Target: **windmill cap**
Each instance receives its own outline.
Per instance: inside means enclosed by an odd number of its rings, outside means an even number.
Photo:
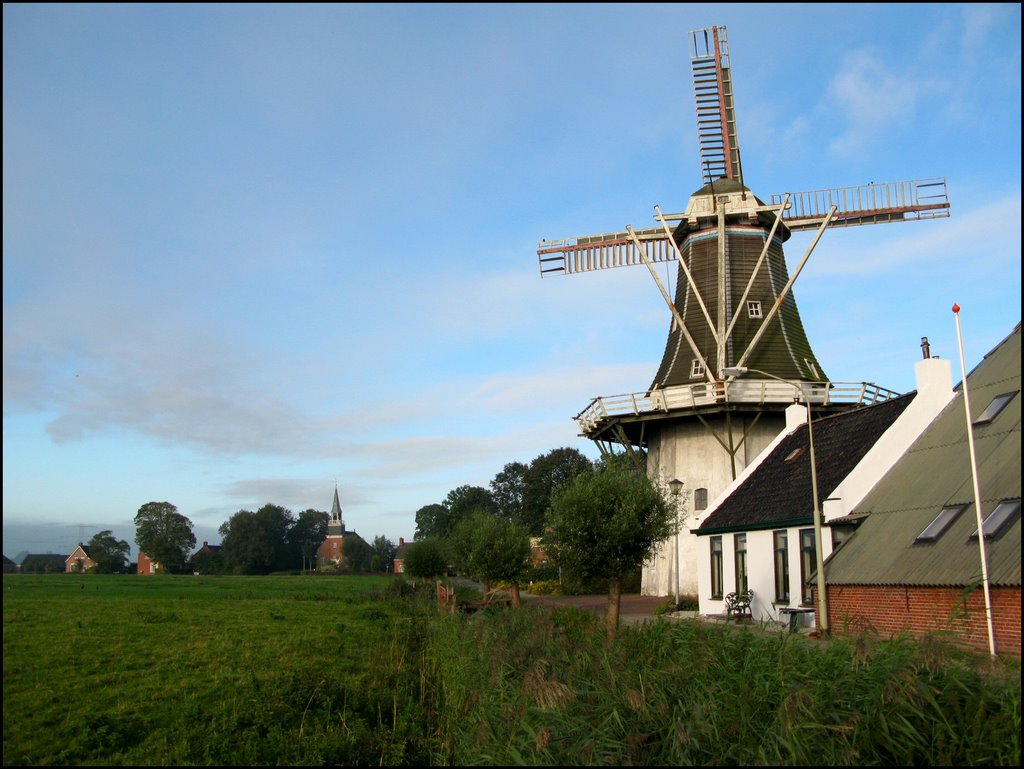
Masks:
[[[727,211],[729,216],[754,217],[760,226],[771,229],[776,217],[774,211],[766,210],[766,204],[753,194],[751,190],[735,180],[727,177],[721,177],[707,184],[692,194],[688,205],[686,214],[690,220],[689,226],[683,225],[682,232],[708,226],[711,220],[716,217],[719,203],[723,196],[728,196]],[[791,232],[783,221],[777,230],[777,236],[784,242],[789,239]],[[710,202],[708,198],[714,198],[716,202]]]

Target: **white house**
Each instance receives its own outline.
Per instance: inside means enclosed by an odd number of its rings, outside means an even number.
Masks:
[[[697,549],[698,591],[701,614],[723,614],[727,594],[753,589],[752,617],[762,620],[778,620],[782,608],[814,608],[809,579],[815,571],[815,540],[812,512],[812,478],[805,406],[794,405],[787,409],[787,427],[710,506],[695,533],[700,543]],[[813,421],[812,434],[819,496],[826,522],[845,517],[881,479],[953,397],[950,362],[931,357],[915,364],[917,390],[889,401]],[[824,533],[822,551],[826,559],[844,538],[844,528],[836,525]]]

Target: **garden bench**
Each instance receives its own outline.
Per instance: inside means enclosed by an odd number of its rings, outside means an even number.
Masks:
[[[751,617],[751,604],[753,597],[753,590],[748,590],[744,593],[730,592],[725,598],[727,618],[734,615],[738,618],[747,617]]]

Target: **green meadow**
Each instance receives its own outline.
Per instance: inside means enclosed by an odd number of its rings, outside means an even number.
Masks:
[[[862,638],[821,643],[756,628],[727,628],[686,621],[660,621],[624,629],[609,643],[597,614],[537,607],[451,616],[438,614],[429,589],[385,577],[247,577],[6,575],[4,579],[4,763],[40,765],[468,765],[694,765],[698,764],[845,765],[1020,765],[1020,661],[990,662],[938,640],[923,643]]]

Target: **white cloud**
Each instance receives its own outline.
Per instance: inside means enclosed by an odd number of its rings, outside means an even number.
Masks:
[[[893,72],[887,66],[883,58],[868,50],[860,50],[845,56],[839,72],[831,80],[828,87],[825,110],[838,110],[841,133],[829,143],[829,152],[841,157],[849,157],[866,150],[889,130],[906,126],[915,117],[921,98],[938,90],[936,83],[915,74]]]
[[[909,222],[907,230],[887,228],[886,237],[869,249],[852,250],[841,238],[842,232],[836,231],[828,247],[829,255],[815,266],[824,275],[855,275],[876,274],[882,276],[910,265],[926,265],[931,269],[940,266],[965,267],[965,257],[977,268],[984,262],[1019,264],[1021,223],[1021,198],[1019,193],[962,213],[954,208],[949,220],[936,220],[943,225],[937,228],[933,222]],[[979,240],[979,233],[984,233],[983,239]]]

